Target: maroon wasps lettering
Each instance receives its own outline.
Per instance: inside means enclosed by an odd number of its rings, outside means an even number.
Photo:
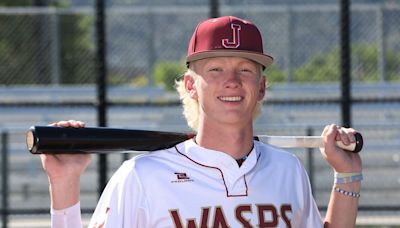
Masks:
[[[279,225],[279,223],[284,223],[286,227],[291,227],[290,219],[288,214],[292,212],[291,204],[283,204],[278,209],[275,205],[269,204],[257,204],[252,207],[251,203],[246,205],[239,205],[235,210],[235,217],[242,227],[246,228],[257,227],[262,228],[271,227],[275,227]],[[222,227],[220,228],[236,227],[236,224],[229,224],[224,212],[221,206],[213,207],[205,207],[201,208],[201,212],[200,221],[198,221],[194,218],[181,218],[178,209],[171,210],[169,211],[176,228],[205,228],[210,227],[217,228]],[[251,224],[251,221],[245,218],[253,214],[257,214],[257,224]]]

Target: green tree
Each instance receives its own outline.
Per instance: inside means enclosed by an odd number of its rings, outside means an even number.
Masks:
[[[172,61],[162,61],[160,62],[159,62],[155,65],[153,75],[155,84],[161,86],[163,86],[166,90],[171,91],[173,91],[175,87],[175,81],[180,77],[181,77],[185,70],[185,66],[182,61],[178,62]]]
[[[31,36],[34,32],[34,27],[26,25],[28,21],[32,21],[32,16],[26,15],[16,15],[2,14],[0,17],[0,69],[0,84],[20,84],[24,82],[29,83],[34,82],[35,78],[33,75],[36,71],[33,62],[34,62],[34,58],[32,50],[36,48]],[[1,6],[7,6],[7,2],[0,2]]]
[[[76,15],[73,14],[69,15],[62,15],[60,18],[60,32],[61,56],[61,83],[70,84],[76,84],[95,83],[95,45],[91,39],[91,35],[89,31],[93,21],[92,16],[82,15]]]
[[[340,66],[338,57],[339,55],[338,49],[334,49],[330,53],[317,55],[311,58],[310,61],[301,66],[295,70],[293,78],[294,82],[331,82],[339,80],[340,72],[339,66]]]
[[[32,0],[17,0],[19,1],[11,0],[1,0],[0,2],[0,6],[10,6],[8,7],[15,6],[27,6],[32,4]]]
[[[353,68],[353,76],[356,80],[366,82],[375,82],[379,80],[379,76],[378,63],[377,59],[379,54],[376,46],[369,45],[365,44],[357,44],[352,47],[353,57],[352,62]],[[386,50],[385,57],[385,80],[390,81],[400,81],[400,54],[396,54],[393,50]]]
[[[310,61],[301,66],[294,71],[294,82],[336,82],[340,80],[340,72],[339,49],[335,48],[325,54],[320,54],[311,58]],[[378,75],[378,50],[376,46],[362,43],[363,44],[354,44],[351,46],[352,70],[351,72],[353,80],[363,82],[376,82],[379,80]],[[385,57],[386,81],[400,81],[400,55],[391,50],[387,50]]]
[[[17,14],[15,15],[5,14],[0,16],[0,60],[0,84],[8,85],[19,84],[47,84],[51,83],[52,65],[52,60],[51,46],[54,41],[49,24],[52,15],[40,14]],[[92,16],[73,14],[60,14],[57,16],[58,26],[58,40],[60,83],[90,83],[94,82],[94,47],[91,37],[90,28],[93,20]],[[20,1],[0,0],[0,6],[4,7],[25,6],[32,6],[32,2],[37,3],[40,1]],[[61,1],[57,1],[57,3],[50,6],[59,8],[67,6],[66,2]]]
[[[284,71],[279,68],[280,67],[275,64],[273,64],[267,68],[264,72],[265,77],[266,75],[267,82],[269,85],[279,83],[286,83],[288,79]]]

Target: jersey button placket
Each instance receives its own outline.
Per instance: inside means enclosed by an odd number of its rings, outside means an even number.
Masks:
[[[226,161],[222,164],[224,164],[223,173],[227,187],[229,196],[234,196],[245,195],[246,193],[246,189],[245,180],[243,175],[238,165],[235,160],[227,162]]]

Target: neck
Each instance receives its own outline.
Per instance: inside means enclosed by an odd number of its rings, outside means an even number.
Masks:
[[[197,144],[205,148],[216,150],[227,153],[235,159],[240,159],[247,155],[251,150],[253,146],[253,129],[251,123],[245,127],[241,128],[235,127],[214,127],[200,126],[198,132],[196,136],[196,140]]]

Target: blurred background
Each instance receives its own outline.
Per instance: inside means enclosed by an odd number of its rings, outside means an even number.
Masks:
[[[73,119],[84,121],[89,126],[101,126],[186,132],[190,131],[183,117],[179,99],[172,84],[185,70],[184,60],[190,36],[198,22],[209,17],[232,15],[253,21],[259,27],[264,38],[264,49],[275,57],[275,64],[265,71],[269,84],[262,115],[256,120],[255,129],[257,134],[279,135],[320,135],[325,124],[336,123],[353,127],[363,133],[365,144],[362,153],[364,178],[357,227],[400,227],[400,0],[347,0],[155,0],[0,0],[0,99],[1,205],[2,227],[49,227],[49,202],[47,177],[42,170],[39,157],[31,155],[26,148],[25,133],[31,125],[46,125],[54,121]],[[120,154],[95,156],[91,165],[82,178],[82,193],[81,202],[86,223],[106,182],[123,161],[135,155],[133,152]],[[323,214],[326,209],[333,180],[332,172],[317,150],[291,149],[300,158],[309,173],[316,201]]]

